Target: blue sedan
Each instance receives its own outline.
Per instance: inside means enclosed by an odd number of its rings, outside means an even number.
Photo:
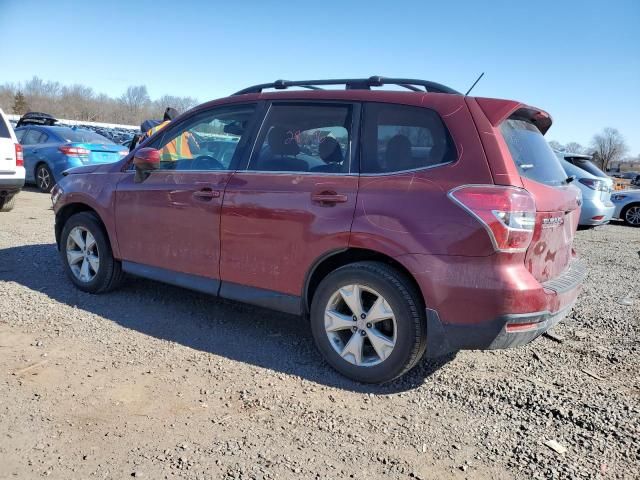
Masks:
[[[61,177],[62,172],[70,168],[95,163],[110,163],[120,160],[128,153],[128,149],[90,130],[78,128],[59,126],[28,125],[15,130],[18,140],[23,147],[24,161],[27,183],[35,183],[40,190],[48,193]]]

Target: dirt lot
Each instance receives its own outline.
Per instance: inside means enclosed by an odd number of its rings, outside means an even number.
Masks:
[[[420,478],[424,479],[637,478],[640,474],[640,363],[640,231],[617,224],[578,233],[576,247],[589,264],[589,278],[573,314],[554,330],[557,340],[544,337],[522,349],[493,352],[462,352],[435,362],[424,362],[400,381],[380,387],[362,386],[343,379],[323,364],[312,343],[308,326],[297,318],[229,302],[148,281],[131,278],[120,291],[98,297],[80,292],[65,278],[53,241],[53,217],[48,196],[28,191],[20,194],[15,211],[0,215],[0,478],[9,478],[200,478],[268,479],[273,478]],[[544,443],[554,439],[568,450],[558,454]]]

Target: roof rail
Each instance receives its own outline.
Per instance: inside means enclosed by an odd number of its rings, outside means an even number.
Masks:
[[[362,89],[369,90],[373,87],[378,87],[386,85],[395,85],[400,86],[412,91],[454,94],[460,95],[461,93],[447,86],[434,82],[417,79],[395,78],[377,76],[373,76],[368,78],[344,79],[306,80],[299,81],[277,80],[274,82],[255,85],[236,92],[234,95],[239,95],[253,93],[260,93],[265,89],[271,89],[282,90],[292,87],[298,87],[316,90],[322,89],[318,86],[339,85],[345,85],[345,89],[349,90],[354,89]]]

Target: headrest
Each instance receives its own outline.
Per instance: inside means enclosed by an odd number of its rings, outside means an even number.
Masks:
[[[390,139],[387,145],[385,156],[386,165],[389,166],[393,165],[402,166],[410,162],[412,158],[411,146],[411,142],[405,135],[397,134]]]
[[[327,136],[320,142],[319,147],[319,155],[322,160],[327,164],[334,163],[341,163],[343,160],[343,156],[340,145],[336,139],[332,137]]]
[[[293,156],[297,155],[300,151],[299,147],[295,138],[288,130],[280,126],[275,126],[269,131],[267,141],[273,155],[289,155]]]

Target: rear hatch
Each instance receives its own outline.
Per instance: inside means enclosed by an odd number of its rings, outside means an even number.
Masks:
[[[525,264],[532,275],[540,282],[545,282],[556,278],[566,270],[573,257],[573,242],[579,219],[581,199],[580,190],[567,181],[567,176],[558,159],[547,143],[540,130],[528,116],[527,111],[518,110],[500,124],[500,130],[515,164],[520,174],[524,188],[534,196],[536,207],[536,219],[532,241],[525,255]]]
[[[16,172],[16,148],[15,146],[16,142],[12,136],[12,131],[5,116],[0,112],[0,174],[12,174]]]

